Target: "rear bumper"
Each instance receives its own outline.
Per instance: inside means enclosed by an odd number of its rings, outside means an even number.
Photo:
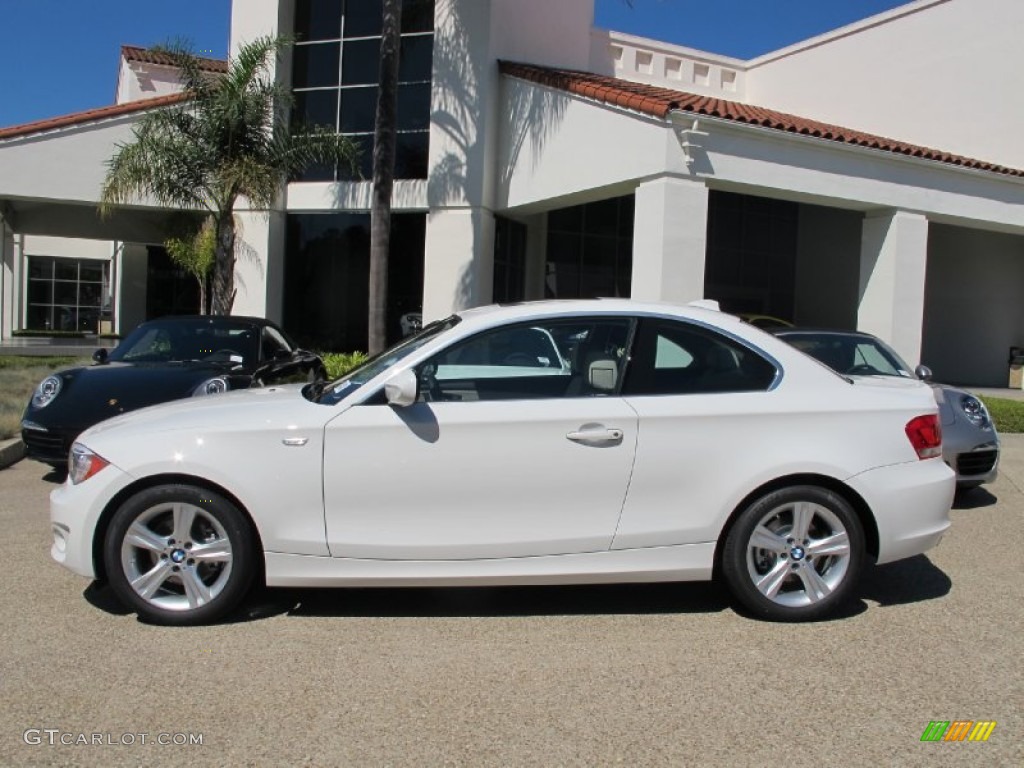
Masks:
[[[920,554],[936,546],[950,525],[949,513],[956,487],[956,475],[940,458],[878,468],[853,477],[846,482],[864,498],[874,514],[879,536],[878,564],[887,563]]]

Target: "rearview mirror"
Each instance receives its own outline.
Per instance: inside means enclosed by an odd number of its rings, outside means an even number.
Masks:
[[[932,372],[930,368],[922,364],[916,367],[914,373],[922,381],[927,382],[931,382],[932,376]]]
[[[405,369],[398,372],[387,381],[384,386],[385,397],[389,404],[398,407],[406,407],[416,402],[418,395],[418,379],[413,369]]]
[[[108,350],[102,347],[95,350],[92,356],[93,361],[101,365],[107,363],[108,357]]]

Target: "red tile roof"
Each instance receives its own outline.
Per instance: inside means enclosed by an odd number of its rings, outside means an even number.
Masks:
[[[166,53],[137,46],[121,45],[121,55],[125,60],[167,66],[175,66],[175,59]],[[228,61],[221,59],[199,57],[201,69],[212,72],[223,73],[228,72]]]
[[[184,102],[187,98],[182,92],[153,98],[135,101],[122,104],[87,110],[66,115],[0,129],[0,140],[12,138],[96,121]]]
[[[1024,177],[1024,171],[846,128],[742,103],[582,72],[548,68],[502,60],[499,64],[503,74],[537,83],[585,97],[660,118],[667,118],[671,112],[681,111],[859,146],[1010,176]]]

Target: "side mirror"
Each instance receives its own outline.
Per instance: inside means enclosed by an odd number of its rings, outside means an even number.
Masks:
[[[102,365],[107,363],[108,359],[108,350],[102,347],[95,350],[92,356],[93,361],[98,364]]]
[[[393,376],[384,384],[384,391],[387,402],[391,405],[401,407],[409,406],[416,402],[418,395],[418,380],[415,372],[411,369],[404,369]]]
[[[916,367],[914,373],[922,381],[930,383],[933,375],[930,368],[922,364]]]

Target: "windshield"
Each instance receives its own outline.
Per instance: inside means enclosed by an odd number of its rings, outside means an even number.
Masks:
[[[196,361],[213,362],[250,367],[256,365],[259,339],[258,328],[249,323],[222,318],[167,318],[141,324],[124,339],[109,355],[109,361],[138,363],[159,362],[191,362]]]
[[[878,339],[863,336],[831,333],[812,334],[808,333],[779,334],[788,343],[839,373],[846,375],[876,375],[914,378],[913,373],[903,360],[890,348]]]
[[[461,320],[456,314],[446,319],[429,324],[418,333],[406,338],[335,381],[325,385],[319,395],[314,394],[313,399],[324,404],[333,405],[388,368],[410,355],[442,333],[454,327]]]

